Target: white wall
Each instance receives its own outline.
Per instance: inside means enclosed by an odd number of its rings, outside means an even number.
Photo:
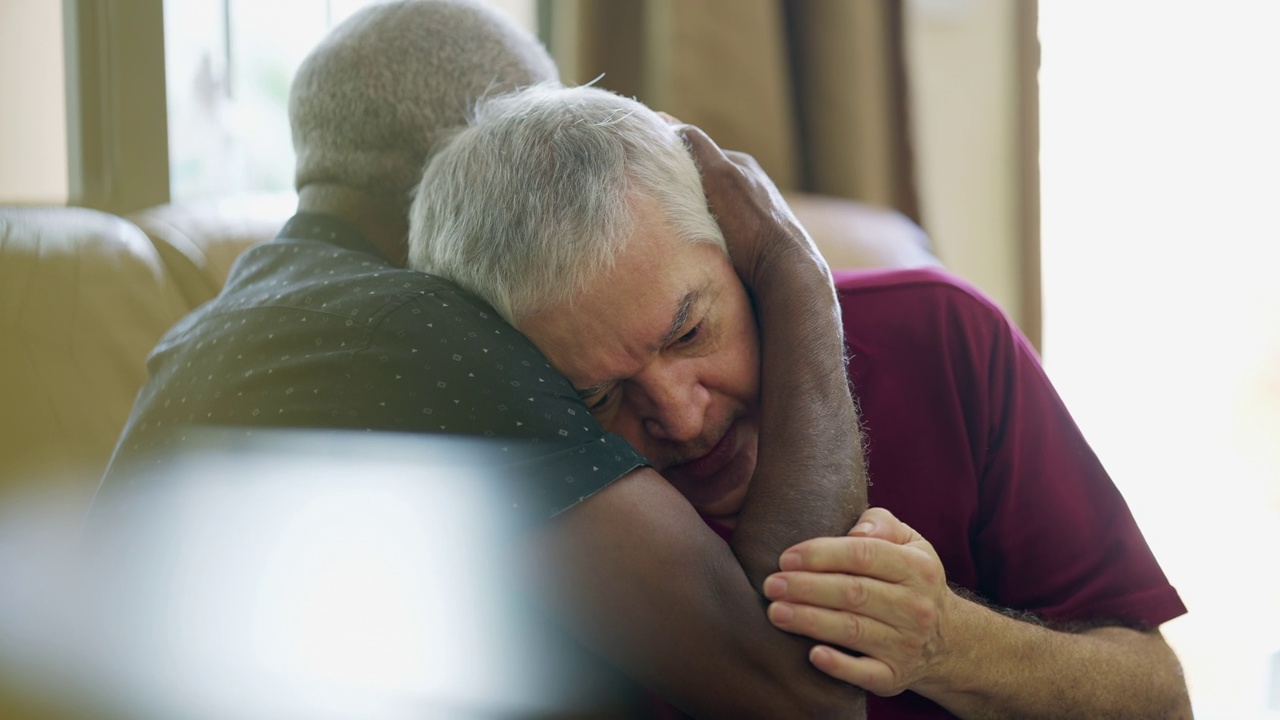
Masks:
[[[1018,210],[1016,188],[1017,120],[1015,18],[1015,0],[909,0],[906,13],[907,52],[912,96],[913,130],[922,221],[945,265],[993,297],[1017,322],[1022,320],[1019,292]]]
[[[51,0],[0,0],[0,203],[34,203],[65,204],[68,192],[62,18],[61,3]]]

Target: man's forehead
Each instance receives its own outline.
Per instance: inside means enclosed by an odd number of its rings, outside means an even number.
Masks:
[[[572,380],[593,383],[589,386],[575,386],[575,390],[585,398],[595,394],[613,382],[623,380],[632,375],[652,357],[682,333],[694,317],[707,293],[706,283],[702,281],[686,287],[667,302],[652,297],[646,302],[633,304],[626,313],[629,317],[615,318],[595,326],[603,330],[603,335],[587,336],[580,338],[584,345],[590,349],[581,357]]]
[[[656,351],[673,339],[707,297],[715,276],[693,243],[681,239],[661,217],[653,222],[641,222],[614,264],[571,300],[520,323],[522,328],[559,370],[580,390],[587,390],[599,383],[627,378],[643,367]]]

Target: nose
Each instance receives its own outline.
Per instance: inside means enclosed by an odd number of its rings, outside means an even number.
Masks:
[[[656,362],[629,380],[646,433],[655,438],[667,441],[681,443],[694,441],[701,436],[710,400],[710,393],[697,377],[696,369],[686,362]]]

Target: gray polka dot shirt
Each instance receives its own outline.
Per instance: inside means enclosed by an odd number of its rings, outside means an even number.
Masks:
[[[162,339],[148,359],[148,380],[140,392],[98,496],[109,493],[142,466],[153,465],[181,446],[190,429],[203,426],[314,428],[456,434],[494,438],[496,452],[509,440],[526,447],[518,464],[521,487],[511,489],[513,502],[532,518],[554,516],[647,461],[621,438],[604,432],[571,388],[528,340],[500,319],[489,306],[442,279],[390,265],[358,232],[332,217],[303,213],[291,219],[276,239],[248,251],[238,260],[222,293],[178,323]]]

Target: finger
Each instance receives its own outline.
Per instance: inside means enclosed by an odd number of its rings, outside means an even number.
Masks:
[[[865,511],[860,517],[857,523],[848,533],[849,536],[875,537],[898,544],[906,544],[920,538],[919,534],[885,508],[873,507]]]
[[[876,538],[856,537],[821,537],[804,541],[785,551],[778,562],[781,571],[797,571],[843,573],[866,576],[893,583],[904,583],[917,578],[930,581],[937,561],[930,545],[922,539],[905,545],[897,544]]]
[[[836,679],[862,688],[867,691],[880,696],[890,696],[900,694],[904,689],[892,669],[888,664],[869,656],[856,657],[824,645],[816,645],[810,650],[809,657],[811,663],[819,670]]]
[[[705,170],[710,164],[731,162],[724,152],[706,133],[696,126],[688,124],[684,124],[677,127],[677,131],[684,140],[699,167]]]
[[[740,166],[751,170],[755,172],[763,172],[757,160],[750,154],[738,151],[728,150],[723,150],[724,155],[732,162]]]
[[[678,132],[684,139],[703,177],[704,184],[710,186],[727,182],[726,186],[759,193],[764,185],[768,184],[771,188],[772,184],[754,157],[746,153],[722,149],[704,132],[695,126],[686,124],[678,127]],[[720,180],[711,180],[713,176],[717,176]]]
[[[775,602],[768,607],[767,615],[771,623],[780,630],[876,657],[892,657],[903,635],[898,629],[874,619],[853,613],[791,603]]]
[[[766,579],[763,587],[766,597],[770,600],[856,613],[898,628],[910,627],[918,621],[918,595],[903,586],[868,578],[835,573],[783,572],[775,574]]]

